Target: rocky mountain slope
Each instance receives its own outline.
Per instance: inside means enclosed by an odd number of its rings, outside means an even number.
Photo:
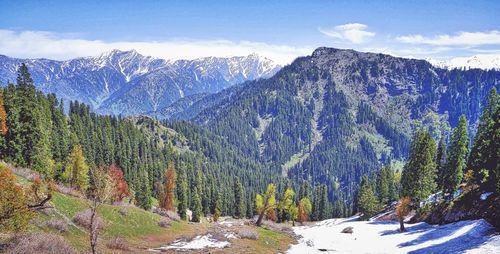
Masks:
[[[179,99],[190,95],[204,93],[208,94],[218,92],[235,84],[241,83],[247,80],[270,77],[276,73],[280,66],[268,59],[254,54],[248,56],[225,58],[210,57],[191,60],[168,61],[140,55],[135,51],[123,51],[115,50],[96,57],[87,57],[74,59],[66,61],[57,61],[45,59],[18,59],[0,55],[0,82],[5,85],[9,82],[15,81],[17,68],[22,63],[26,63],[32,75],[37,88],[46,93],[54,93],[66,101],[77,100],[90,105],[97,113],[130,115],[156,111],[170,105]]]
[[[339,196],[351,200],[362,175],[372,172],[387,163],[404,159],[407,155],[412,131],[419,126],[429,126],[436,139],[455,125],[460,115],[465,113],[472,127],[477,121],[486,98],[491,88],[500,86],[500,72],[476,69],[464,71],[438,68],[423,60],[399,58],[387,55],[319,47],[311,56],[301,57],[269,79],[252,82],[227,98],[221,100],[212,107],[202,111],[194,118],[195,122],[206,126],[240,148],[242,152],[294,180],[308,179],[314,184],[326,184],[329,188],[330,199]]]

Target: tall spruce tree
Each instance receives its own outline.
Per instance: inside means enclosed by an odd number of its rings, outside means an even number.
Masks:
[[[436,160],[436,164],[437,170],[436,168],[437,176],[437,181],[436,179],[438,189],[443,190],[444,188],[445,170],[447,159],[447,152],[445,140],[444,136],[441,136],[437,150]]]
[[[436,143],[428,131],[417,130],[415,133],[412,141],[410,155],[408,161],[404,166],[401,178],[401,196],[409,196],[416,204],[426,198],[434,192],[436,188],[436,164],[435,160],[436,152]]]
[[[372,186],[369,181],[367,176],[365,174],[362,179],[358,193],[358,205],[357,203],[358,211],[363,214],[361,218],[364,219],[368,219],[377,213],[380,209],[380,204],[375,195],[373,191]]]
[[[390,198],[389,195],[389,187],[390,175],[389,177],[390,172],[389,171],[391,170],[390,167],[384,167],[377,173],[376,182],[376,193],[379,200],[380,204],[384,204],[384,205],[388,203]]]
[[[233,189],[235,197],[235,210],[234,217],[237,218],[241,218],[245,217],[245,212],[246,214],[245,207],[246,209],[245,200],[243,189],[243,187],[238,177],[237,179],[237,176],[234,182],[234,186]]]
[[[449,193],[451,198],[456,190],[458,186],[462,181],[467,159],[469,142],[467,130],[467,120],[463,114],[459,119],[459,123],[453,130],[450,142],[447,153],[448,155],[447,162],[445,168],[443,180],[444,180],[443,189],[444,193]]]
[[[202,203],[201,198],[199,194],[198,187],[195,187],[193,191],[194,194],[193,199],[193,204],[194,202],[193,208],[194,206],[192,213],[192,221],[195,222],[201,222],[202,212]]]
[[[473,170],[477,183],[481,183],[487,171],[490,178],[494,178],[496,174],[500,175],[499,173],[495,173],[499,166],[499,157],[498,150],[499,152],[498,129],[495,125],[498,125],[498,110],[500,107],[500,99],[495,88],[494,87],[491,91],[482,113],[473,145],[468,160],[467,169]],[[487,184],[490,190],[494,189],[493,181],[488,180]]]
[[[186,220],[186,213],[188,206],[188,190],[187,176],[185,168],[183,166],[179,166],[178,170],[179,170],[178,178],[176,183],[177,185],[176,189],[177,191],[177,211],[182,220]]]

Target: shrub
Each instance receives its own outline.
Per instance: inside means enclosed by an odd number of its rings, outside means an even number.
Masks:
[[[34,253],[61,254],[72,254],[78,252],[68,244],[63,237],[55,235],[49,234],[44,234],[32,233],[30,234],[22,235],[13,240],[9,246],[6,252],[8,254],[30,254]]]
[[[123,216],[127,216],[128,214],[128,208],[126,207],[121,207],[118,212]]]
[[[106,243],[107,248],[117,250],[129,250],[128,243],[126,240],[120,237],[114,237]]]
[[[73,222],[79,225],[88,229],[90,228],[91,210],[89,209],[86,210],[78,213],[72,218]],[[97,224],[99,229],[103,228],[104,225],[102,220],[101,218],[97,216],[96,219]]]
[[[171,224],[171,219],[170,219],[166,217],[162,217],[158,223],[158,224],[160,227],[164,227],[165,228],[170,226]]]
[[[244,228],[245,229],[240,229],[237,233],[240,238],[245,239],[257,240],[258,238],[258,234],[254,229]]]
[[[61,232],[66,232],[68,229],[68,223],[64,220],[53,219],[53,220],[48,221],[46,224],[47,227],[50,228],[55,229]]]

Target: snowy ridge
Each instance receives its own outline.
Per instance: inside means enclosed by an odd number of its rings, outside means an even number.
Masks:
[[[452,69],[456,68],[461,69],[470,69],[474,68],[485,69],[495,69],[500,70],[500,54],[481,54],[468,57],[460,57],[452,58],[448,60],[440,60],[426,59],[433,65],[441,68]]]
[[[141,55],[136,50],[126,51],[114,50],[94,57],[85,57],[62,61],[43,59],[18,59],[0,55],[0,82],[4,85],[15,80],[18,66],[22,63],[26,63],[38,89],[46,93],[54,93],[66,102],[76,100],[88,104],[98,113],[131,115],[152,112],[170,105],[179,99],[193,94],[208,93],[216,93],[231,86],[250,80],[271,77],[282,67],[268,59],[255,54],[225,58],[209,57],[192,60],[182,60],[172,61]]]
[[[430,225],[426,223],[406,224],[407,232],[402,233],[398,231],[399,224],[395,221],[358,221],[357,217],[342,219],[332,219],[323,221],[311,226],[301,226],[293,228],[295,233],[301,237],[296,245],[292,245],[287,252],[291,254],[298,253],[500,253],[500,235],[494,233],[494,228],[484,220],[476,220],[462,221],[445,225]],[[345,227],[353,227],[353,234],[340,233]]]

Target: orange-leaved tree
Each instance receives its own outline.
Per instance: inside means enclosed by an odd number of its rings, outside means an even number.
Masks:
[[[128,185],[124,177],[123,171],[122,171],[120,167],[115,164],[112,164],[109,169],[109,175],[111,180],[112,190],[112,201],[115,202],[121,202],[124,198],[129,196],[130,194]]]
[[[4,136],[6,135],[8,130],[7,125],[7,114],[5,110],[3,99],[3,94],[1,90],[0,91],[0,136]]]
[[[161,202],[160,206],[165,209],[167,210],[174,211],[175,207],[175,195],[176,177],[175,164],[172,162],[165,171],[165,178],[163,194],[161,195],[162,197],[160,201]]]
[[[404,222],[404,218],[410,213],[411,209],[411,198],[407,196],[405,196],[400,199],[398,204],[396,208],[396,216],[398,217],[400,224],[400,232],[405,232]]]

